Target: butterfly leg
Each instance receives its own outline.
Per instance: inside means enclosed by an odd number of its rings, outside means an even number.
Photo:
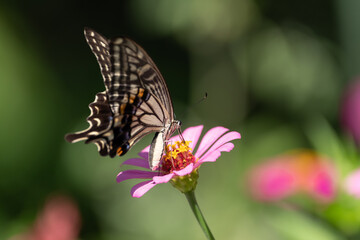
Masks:
[[[179,134],[180,138],[183,143],[185,143],[185,140],[182,134],[181,128],[179,128],[181,127],[177,128],[177,130]]]

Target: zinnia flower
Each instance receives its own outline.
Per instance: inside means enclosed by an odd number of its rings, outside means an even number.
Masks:
[[[149,170],[148,155],[150,146],[147,147],[138,154],[141,158],[135,158],[124,161],[122,165],[129,165],[144,168],[147,170],[126,170],[119,173],[117,177],[117,182],[121,182],[128,179],[149,179],[135,185],[131,190],[131,195],[138,198],[144,195],[145,193],[158,184],[170,182],[177,188],[184,193],[189,192],[194,190],[196,186],[198,175],[198,170],[202,163],[207,162],[215,162],[223,151],[228,152],[232,150],[234,146],[230,141],[241,138],[240,133],[233,131],[229,132],[229,129],[222,127],[215,127],[209,130],[204,136],[197,149],[196,153],[193,152],[201,134],[203,125],[190,127],[185,130],[182,135],[184,140],[178,135],[171,138],[167,147],[166,152],[162,159],[160,167],[154,171]]]
[[[252,194],[256,199],[264,201],[273,201],[282,199],[297,193],[305,193],[322,202],[328,202],[332,201],[335,195],[335,179],[334,168],[330,162],[322,157],[311,151],[298,151],[293,153],[280,156],[269,160],[253,168],[250,173],[250,190]]]
[[[43,209],[37,218],[34,225],[28,232],[12,237],[11,240],[73,240],[77,239],[80,231],[80,227],[81,221],[80,214],[77,205],[70,198],[65,196],[60,195],[51,197],[46,203]]]

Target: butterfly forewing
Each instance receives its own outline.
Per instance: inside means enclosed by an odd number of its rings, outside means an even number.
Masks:
[[[166,84],[157,67],[148,55],[140,46],[130,39],[121,37],[108,40],[101,35],[90,29],[85,28],[85,37],[99,64],[104,81],[106,91],[97,94],[94,102],[89,105],[91,113],[87,120],[90,125],[88,129],[72,134],[67,135],[66,138],[69,142],[75,142],[86,139],[86,143],[93,142],[96,144],[101,155],[109,155],[113,157],[117,154],[121,156],[125,154],[132,146],[144,136],[152,132],[159,132],[162,134],[156,134],[150,152],[150,164],[152,168],[159,163],[163,150],[164,142],[178,126],[178,122],[173,119],[173,108],[169,93]]]
[[[173,117],[173,109],[170,95],[165,82],[160,72],[152,60],[144,50],[140,46],[130,39],[126,38],[114,38],[109,41],[112,69],[112,82],[108,92],[110,100],[117,102],[122,96],[116,95],[122,92],[131,91],[136,88],[142,87],[149,91],[153,95],[158,98],[165,109],[169,112],[169,116]]]
[[[88,44],[95,56],[99,65],[106,89],[108,92],[108,89],[111,84],[111,64],[110,60],[111,56],[110,56],[108,40],[104,37],[98,33],[90,29],[86,28],[85,27],[84,32],[85,38]]]

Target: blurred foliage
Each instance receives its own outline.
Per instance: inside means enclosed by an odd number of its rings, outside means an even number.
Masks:
[[[358,239],[360,235],[360,207],[359,200],[347,195],[342,188],[342,182],[346,175],[359,166],[359,152],[355,145],[342,131],[338,113],[344,86],[359,74],[360,54],[358,16],[360,4],[355,0],[321,1],[221,0],[170,1],[162,0],[106,1],[93,3],[80,1],[0,1],[0,105],[2,112],[0,120],[0,239],[5,239],[28,230],[33,224],[47,197],[55,192],[71,196],[79,207],[82,219],[81,239],[205,239],[183,196],[168,184],[158,186],[140,199],[132,199],[129,192],[134,182],[116,183],[115,178],[123,160],[133,156],[151,142],[151,135],[140,141],[125,157],[112,159],[100,157],[93,145],[66,143],[63,138],[66,133],[87,127],[88,106],[96,93],[104,90],[101,76],[95,59],[82,36],[83,26],[91,27],[108,37],[126,34],[144,47],[156,63],[167,81],[177,116],[184,123],[184,127],[201,124],[207,129],[219,125],[241,132],[242,140],[236,141],[234,151],[222,155],[216,163],[201,166],[197,193],[198,201],[213,233],[217,239],[276,239],[307,240]],[[293,149],[310,148],[333,159],[339,171],[337,200],[328,205],[320,205],[300,196],[285,203],[273,204],[257,202],[250,197],[246,180],[249,169],[265,159]],[[206,91],[208,98],[200,103]]]

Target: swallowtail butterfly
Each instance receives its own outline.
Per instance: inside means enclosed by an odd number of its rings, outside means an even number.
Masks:
[[[84,34],[87,42],[95,56],[100,67],[106,90],[96,94],[95,101],[89,104],[91,112],[87,119],[90,126],[86,129],[75,133],[66,135],[65,139],[69,142],[73,143],[83,140],[87,143],[93,142],[97,145],[100,155],[113,157],[117,155],[121,156],[127,153],[128,150],[144,136],[150,133],[156,132],[150,147],[149,158],[150,169],[154,170],[159,166],[166,142],[177,129],[180,131],[180,121],[174,120],[174,115],[172,103],[165,81],[160,72],[152,60],[144,50],[136,43],[128,38],[122,37],[108,39],[91,29],[85,27]]]

